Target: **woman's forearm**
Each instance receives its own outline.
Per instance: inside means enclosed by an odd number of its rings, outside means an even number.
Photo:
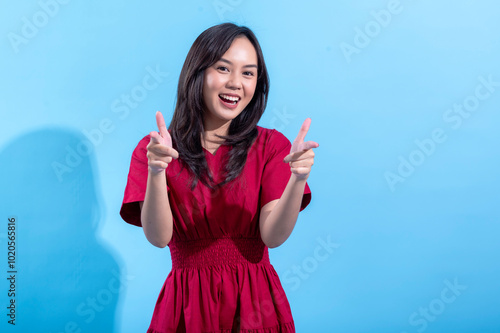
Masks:
[[[173,219],[166,186],[166,177],[165,172],[155,173],[149,171],[148,175],[146,192],[144,202],[141,209],[141,219],[143,230],[149,242],[154,245],[161,248],[167,246],[171,239],[173,228]]]
[[[319,144],[313,141],[304,141],[311,123],[311,118],[306,118],[301,127],[297,136],[293,142],[289,154],[284,157],[283,162],[288,163],[292,172],[288,183],[280,199],[272,207],[273,203],[268,203],[269,207],[264,206],[261,211],[260,226],[261,237],[264,243],[270,248],[279,246],[289,237],[295,225],[299,213],[307,178],[308,178],[313,164],[315,155],[313,148],[319,147]]]
[[[279,246],[286,241],[292,232],[297,220],[301,204],[306,182],[306,179],[298,179],[293,173],[282,195],[276,205],[269,214],[262,225],[261,232],[261,236],[265,244],[270,248],[278,247]]]

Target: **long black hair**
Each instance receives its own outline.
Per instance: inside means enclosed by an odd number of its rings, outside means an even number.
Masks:
[[[230,23],[225,23],[209,28],[199,35],[188,53],[179,77],[176,107],[169,128],[172,137],[173,147],[179,152],[179,159],[184,167],[188,168],[192,173],[191,190],[195,187],[199,180],[209,188],[216,189],[237,178],[243,169],[247,158],[248,150],[258,135],[257,125],[266,107],[269,90],[269,79],[262,51],[255,35],[248,27],[240,26]],[[201,142],[201,134],[204,130],[203,119],[205,106],[203,98],[203,84],[205,70],[217,62],[230,47],[235,38],[245,36],[252,44],[256,50],[258,62],[258,71],[256,88],[253,98],[243,111],[235,118],[231,122],[226,136],[217,136],[226,141],[222,144],[232,146],[225,163],[223,180],[219,184],[215,184],[207,164]]]

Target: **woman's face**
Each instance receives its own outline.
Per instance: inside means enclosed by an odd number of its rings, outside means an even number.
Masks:
[[[236,117],[242,112],[252,99],[256,88],[257,80],[257,67],[258,61],[255,49],[249,40],[245,37],[239,37],[234,39],[230,47],[220,60],[210,67],[205,70],[203,88],[203,97],[205,105],[204,124],[210,128],[216,128],[226,124]]]

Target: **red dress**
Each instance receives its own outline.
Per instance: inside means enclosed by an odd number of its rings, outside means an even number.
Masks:
[[[147,333],[194,332],[216,333],[247,332],[258,333],[295,332],[291,309],[277,274],[269,260],[268,249],[261,239],[259,228],[260,209],[267,203],[281,197],[291,175],[290,166],[282,161],[290,151],[291,143],[281,132],[257,126],[259,135],[249,150],[246,163],[240,177],[214,192],[199,182],[192,192],[188,182],[190,176],[186,168],[181,172],[180,162],[174,159],[166,169],[168,195],[173,216],[173,235],[169,244],[172,260],[172,268],[160,292]],[[147,166],[146,147],[149,142],[149,135],[141,140],[133,152],[124,198],[120,213],[123,219],[130,224],[141,226],[139,202],[144,200],[148,170]],[[232,147],[221,145],[214,154],[204,149],[208,165],[219,182],[225,157]],[[306,182],[300,210],[304,209],[311,201],[311,192]]]

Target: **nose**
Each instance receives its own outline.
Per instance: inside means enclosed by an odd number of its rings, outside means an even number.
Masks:
[[[241,79],[239,75],[234,72],[229,76],[226,86],[230,89],[241,89],[242,87]]]

